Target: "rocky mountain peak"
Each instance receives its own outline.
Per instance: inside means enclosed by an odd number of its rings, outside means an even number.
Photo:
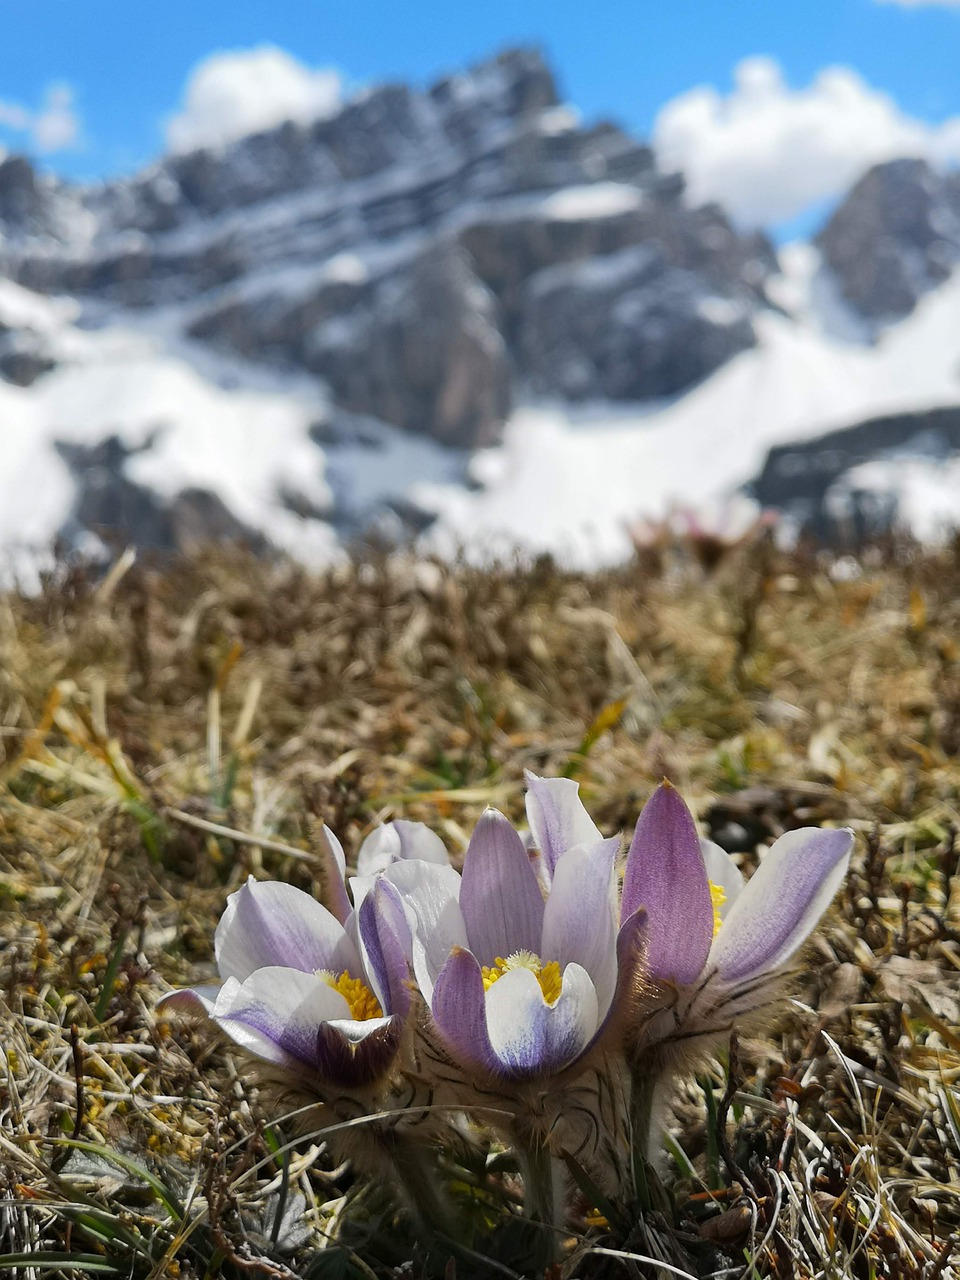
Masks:
[[[923,159],[900,159],[873,167],[857,182],[815,240],[826,263],[833,272],[847,301],[868,319],[881,322],[900,318],[910,313],[922,295],[947,279],[960,257],[960,174],[937,172]]]
[[[562,105],[551,70],[536,49],[513,49],[421,90],[396,84],[366,89],[329,117],[275,128],[219,147],[169,155],[137,176],[91,188],[44,190],[26,161],[0,167],[0,221],[21,233],[0,245],[0,271],[31,290],[75,296],[91,316],[163,308],[164,325],[222,352],[323,379],[338,407],[467,449],[496,441],[517,388],[548,395],[624,398],[674,395],[755,341],[752,318],[777,259],[765,238],[739,235],[718,207],[690,208],[680,176],[658,171],[651,149],[612,124],[582,125],[576,112]],[[64,222],[75,230],[66,242],[52,228]]]

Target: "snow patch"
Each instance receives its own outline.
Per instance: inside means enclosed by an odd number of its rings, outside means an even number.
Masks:
[[[567,188],[544,198],[539,201],[539,211],[544,217],[559,221],[577,221],[617,216],[640,208],[644,202],[644,195],[638,188],[626,184],[611,182],[598,183]]]
[[[686,395],[660,406],[586,406],[574,415],[564,406],[531,403],[519,408],[508,423],[502,447],[475,458],[473,471],[486,487],[477,493],[451,486],[424,485],[417,490],[418,501],[439,514],[426,545],[446,553],[463,548],[480,560],[518,547],[530,553],[548,551],[583,568],[617,561],[629,553],[626,523],[640,516],[665,519],[674,503],[697,507],[735,491],[759,473],[771,446],[806,439],[886,413],[960,403],[960,274],[924,299],[913,314],[868,348],[830,335],[804,317],[795,322],[770,312],[756,317],[759,346],[736,357]],[[916,510],[911,497],[903,509]]]
[[[45,335],[60,333],[65,326],[76,321],[80,312],[79,304],[71,298],[53,298],[33,292],[9,280],[0,278],[0,324],[10,329],[29,329]]]
[[[865,463],[851,470],[827,495],[839,501],[856,492],[862,508],[864,495],[873,495],[877,508],[892,508],[896,523],[908,529],[923,542],[941,542],[960,528],[960,456],[943,460],[916,457],[881,459]]]

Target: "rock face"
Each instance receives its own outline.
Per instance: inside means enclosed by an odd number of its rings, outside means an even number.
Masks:
[[[635,400],[677,393],[710,373],[731,356],[755,343],[747,305],[715,293],[694,272],[670,265],[658,249],[639,246],[600,258],[545,269],[532,278],[525,296],[520,335],[522,358],[534,390],[577,399],[600,396],[616,400]]]
[[[24,387],[30,386],[41,376],[54,368],[56,361],[41,337],[27,329],[9,329],[0,319],[0,378],[17,386]]]
[[[161,501],[151,490],[131,479],[126,473],[127,460],[141,450],[129,447],[116,436],[109,436],[93,447],[58,441],[56,447],[76,481],[76,497],[63,532],[68,540],[82,533],[93,533],[108,545],[132,543],[141,548],[165,552],[183,551],[221,539],[244,542],[257,552],[268,549],[264,537],[235,518],[216,493],[191,487],[183,489],[168,503]],[[150,448],[149,440],[142,448]]]
[[[673,395],[755,341],[751,320],[777,259],[764,237],[739,235],[717,207],[690,208],[679,177],[658,172],[651,150],[609,123],[584,127],[560,101],[551,71],[536,50],[519,49],[440,81],[424,92],[394,84],[364,92],[329,119],[282,126],[220,148],[170,156],[133,178],[76,190],[39,177],[24,159],[0,163],[0,273],[36,292],[73,295],[92,317],[163,309],[164,327],[226,353],[324,380],[336,406],[465,449],[496,441],[517,386],[557,396],[631,398]],[[43,359],[0,347],[0,376],[25,382],[43,374]]]
[[[900,318],[910,313],[922,295],[944,281],[960,259],[960,173],[937,174],[924,160],[903,159],[874,167],[857,183],[818,236],[816,242],[839,283],[844,296],[865,318],[880,321]]]
[[[510,406],[510,368],[504,342],[497,327],[497,307],[491,295],[473,273],[466,255],[446,245],[424,254],[399,275],[380,280],[355,307],[311,332],[303,363],[326,379],[338,403],[348,410],[370,415],[453,446],[466,448],[494,444]],[[358,350],[367,354],[358,361]]]
[[[856,484],[844,484],[845,478],[865,464],[880,460],[919,458],[940,461],[960,453],[960,406],[948,406],[936,409],[894,414],[872,419],[807,440],[771,448],[762,471],[753,485],[754,495],[761,505],[787,513],[804,529],[829,542],[836,537],[839,518],[857,533],[877,533],[891,526],[897,516],[895,499],[882,511],[876,510],[876,493],[864,494],[863,510],[858,504]],[[834,510],[830,498],[844,489],[843,511]]]

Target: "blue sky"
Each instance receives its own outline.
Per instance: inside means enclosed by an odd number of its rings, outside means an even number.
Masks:
[[[675,111],[663,136],[672,158],[700,173],[698,194],[736,198],[748,151],[794,149],[797,128],[830,135],[824,112],[835,111],[841,124],[868,102],[883,116],[877,125],[865,109],[860,128],[865,140],[890,127],[892,149],[905,137],[951,164],[960,158],[960,132],[929,132],[960,113],[960,1],[842,0],[613,0],[591,6],[560,0],[487,0],[475,6],[430,0],[335,0],[162,0],[6,0],[0,44],[0,143],[11,149],[46,150],[40,163],[57,173],[85,178],[131,170],[164,150],[164,123],[179,107],[191,69],[217,51],[276,45],[310,68],[335,67],[349,88],[392,78],[422,83],[510,44],[536,42],[546,49],[566,96],[589,118],[611,116],[641,134],[649,134],[664,106],[680,98],[685,110]],[[830,194],[828,179],[780,200],[746,199],[745,220],[782,224]],[[732,132],[725,124],[727,110],[746,96],[759,113],[757,94],[765,94],[783,119],[778,138],[768,137],[747,112]],[[821,86],[810,101],[792,96],[811,89],[824,67],[851,68],[854,81]],[[711,100],[681,97],[703,84],[718,91]],[[768,61],[748,64],[735,91],[735,70],[745,59],[760,55]],[[718,152],[727,156],[725,174],[716,173]],[[878,99],[881,93],[893,100],[884,116]]]

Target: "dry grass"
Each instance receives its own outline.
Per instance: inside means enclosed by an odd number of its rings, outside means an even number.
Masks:
[[[862,832],[847,889],[815,941],[797,998],[766,1039],[740,1045],[712,1078],[688,1083],[679,1100],[662,1184],[642,1215],[606,1223],[586,1202],[559,1276],[666,1276],[650,1256],[697,1276],[948,1277],[960,1254],[960,891],[954,835],[960,824],[960,554],[876,548],[855,578],[838,580],[811,554],[783,556],[762,545],[736,551],[708,577],[683,553],[586,578],[544,563],[485,572],[373,556],[322,576],[224,551],[157,568],[124,564],[103,582],[63,568],[35,598],[0,598],[0,1025],[6,1062],[0,1082],[0,1275],[277,1276],[517,1275],[523,1269],[515,1171],[503,1153],[449,1174],[471,1232],[456,1246],[419,1247],[382,1193],[331,1167],[322,1137],[285,1146],[284,1128],[240,1082],[230,1053],[157,1017],[153,1005],[165,989],[210,975],[212,934],[226,896],[252,871],[315,889],[319,824],[329,822],[351,853],[373,823],[397,814],[428,821],[458,848],[487,802],[521,818],[523,768],[574,775],[603,830],[628,829],[653,785],[666,773],[683,789],[707,830],[751,864],[756,848],[790,826],[842,819]]]

